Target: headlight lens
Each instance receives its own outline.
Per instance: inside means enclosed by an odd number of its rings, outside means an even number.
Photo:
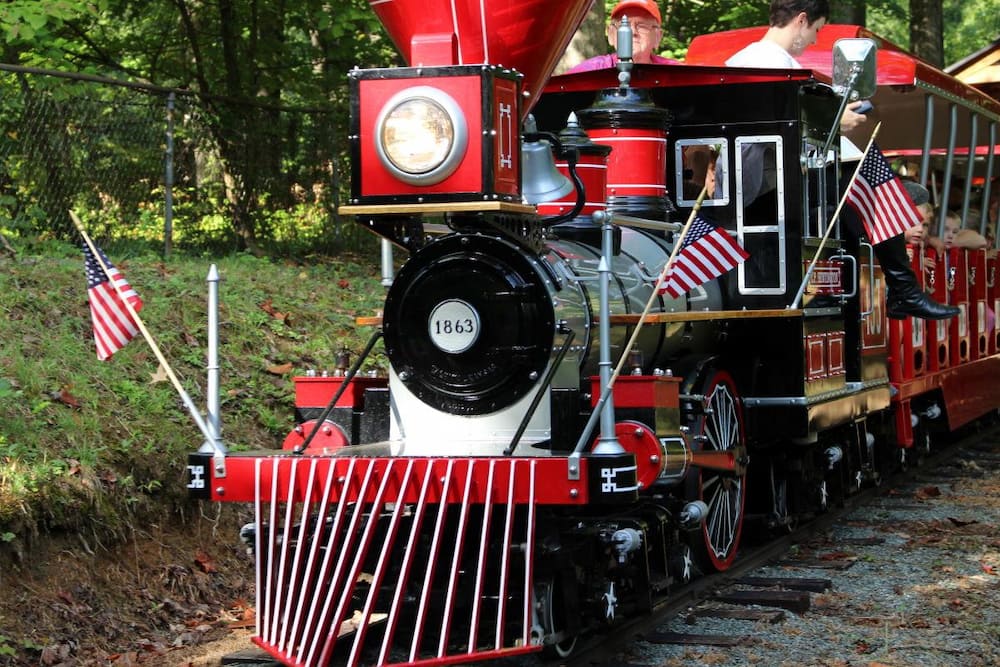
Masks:
[[[376,148],[383,165],[400,180],[415,185],[431,185],[439,182],[454,172],[465,153],[468,135],[464,115],[455,100],[441,90],[427,86],[417,86],[397,93],[384,105],[376,125]]]
[[[381,129],[380,140],[385,149],[386,156],[398,169],[411,174],[421,174],[431,171],[442,163],[451,151],[454,139],[454,126],[445,109],[430,99],[421,97],[404,101],[389,111]]]

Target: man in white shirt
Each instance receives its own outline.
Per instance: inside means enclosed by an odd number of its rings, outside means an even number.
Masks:
[[[726,61],[726,66],[801,69],[801,64],[795,59],[816,42],[819,31],[826,24],[829,13],[828,0],[774,0],[770,6],[769,29],[760,41],[749,44]],[[866,117],[853,111],[862,103],[856,100],[846,108],[840,122],[842,131],[849,132],[865,121]]]
[[[751,67],[800,69],[801,65],[796,59],[809,46],[816,43],[818,33],[825,24],[829,15],[829,0],[771,0],[768,30],[760,41],[750,44],[726,60],[726,65],[736,67]],[[887,313],[890,318],[901,319],[909,316],[934,320],[947,319],[959,314],[957,308],[935,302],[927,296],[919,286],[907,257],[904,236],[900,235],[873,246],[885,277],[887,286]],[[841,132],[849,132],[867,119],[853,110],[862,102],[856,101],[847,106],[840,120]],[[848,210],[842,216],[844,231],[856,238],[862,234],[861,223]]]

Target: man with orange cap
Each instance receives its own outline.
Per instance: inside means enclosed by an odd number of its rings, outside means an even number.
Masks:
[[[675,64],[679,62],[657,55],[654,51],[659,45],[662,38],[661,13],[656,0],[621,0],[611,12],[611,19],[607,27],[607,37],[613,51],[617,51],[617,38],[619,25],[623,16],[627,17],[631,27],[633,36],[633,63]],[[572,73],[616,67],[618,60],[616,52],[597,56],[585,60],[568,71]]]

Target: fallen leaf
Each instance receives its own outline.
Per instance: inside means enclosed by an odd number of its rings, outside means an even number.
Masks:
[[[292,371],[293,367],[292,363],[284,363],[286,364],[273,365],[266,368],[267,372],[274,375],[285,375]]]
[[[56,401],[73,408],[80,409],[81,405],[78,399],[71,394],[65,386],[51,394],[51,398]]]
[[[270,298],[258,305],[262,310],[273,318],[281,321],[287,324],[288,323],[289,315],[274,308],[272,301]]]
[[[936,486],[928,486],[917,490],[914,494],[916,498],[924,498],[939,497],[941,494],[940,489]]]
[[[215,572],[217,569],[212,558],[207,554],[203,552],[199,552],[195,557],[195,562],[203,572],[208,573]]]
[[[962,527],[978,523],[976,520],[964,520],[948,517],[948,519],[954,526]]]
[[[169,377],[165,368],[161,363],[155,372],[150,374],[150,380],[149,384],[159,383],[168,381]]]
[[[46,667],[59,664],[70,656],[72,648],[68,644],[62,643],[48,646],[43,649],[39,658],[39,664],[46,666]]]
[[[108,656],[107,660],[115,667],[132,667],[139,664],[139,655],[135,652],[129,652]]]

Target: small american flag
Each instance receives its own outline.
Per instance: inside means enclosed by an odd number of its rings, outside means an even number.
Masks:
[[[673,263],[664,276],[660,292],[676,297],[727,272],[749,257],[745,250],[723,229],[697,214],[691,224]]]
[[[107,275],[89,247],[85,245],[83,249],[88,286],[88,294],[98,358],[103,361],[109,358],[131,340],[139,331],[136,321],[125,305],[115,286],[115,284],[137,313],[143,304],[141,299],[121,274],[111,263],[102,250],[95,248],[108,271]]]
[[[892,170],[889,164],[877,146],[873,143],[859,168],[858,175],[847,194],[847,200],[861,218],[871,243],[877,244],[903,233],[910,228],[922,223],[922,217],[902,183]]]

